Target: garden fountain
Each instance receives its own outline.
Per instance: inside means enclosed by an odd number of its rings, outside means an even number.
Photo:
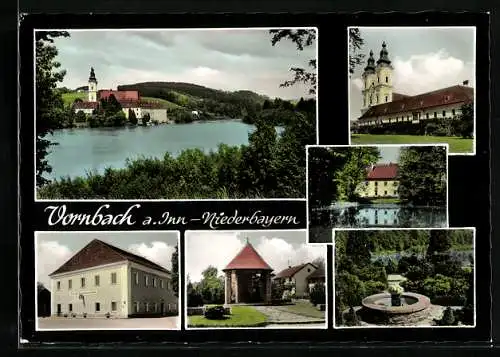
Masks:
[[[417,325],[433,319],[434,315],[433,307],[428,297],[417,293],[405,292],[403,288],[398,284],[391,284],[386,292],[370,295],[362,300],[362,307],[357,314],[362,321],[369,324],[398,325]]]

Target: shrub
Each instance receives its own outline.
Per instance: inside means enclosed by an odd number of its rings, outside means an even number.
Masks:
[[[86,318],[87,317],[87,313],[83,313],[83,317]]]
[[[105,314],[106,318],[110,318],[110,313],[108,312]]]
[[[455,317],[454,311],[449,307],[444,311],[442,318],[439,320],[435,320],[436,324],[439,326],[451,326],[456,325],[457,321]]]
[[[223,306],[214,306],[206,309],[204,315],[205,318],[213,320],[220,320],[224,319],[225,310]]]
[[[326,299],[325,294],[325,289],[323,284],[321,283],[316,283],[313,287],[310,293],[310,297],[309,299],[310,301],[313,305],[324,304]]]

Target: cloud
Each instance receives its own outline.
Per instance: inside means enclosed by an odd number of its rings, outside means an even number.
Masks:
[[[410,95],[415,95],[455,85],[460,84],[465,80],[469,80],[469,85],[475,87],[475,72],[473,63],[466,62],[449,54],[443,49],[433,52],[421,54],[415,54],[408,57],[396,57],[393,61],[393,92]],[[361,94],[362,84],[361,73],[350,80],[350,119],[353,120],[359,117],[362,103],[362,98]]]
[[[191,282],[200,281],[202,277],[202,271],[209,266],[215,266],[221,274],[223,268],[233,259],[244,246],[245,242],[237,232],[191,232],[186,236],[185,253],[185,258],[186,274],[188,274]],[[312,261],[317,258],[324,257],[326,253],[325,247],[319,246],[313,246],[305,244],[305,232],[304,234],[304,243],[294,244],[285,238],[273,236],[276,234],[269,233],[258,238],[252,238],[251,243],[258,252],[269,265],[273,268],[275,274],[291,265],[296,265]]]
[[[94,66],[99,88],[115,88],[119,85],[136,83],[144,81],[162,81],[185,82],[207,86],[215,89],[228,90],[248,89],[272,97],[279,97],[289,99],[308,95],[308,89],[303,86],[294,86],[281,89],[280,84],[291,78],[290,67],[307,67],[308,61],[316,57],[316,45],[310,46],[299,52],[291,41],[281,41],[274,47],[271,43],[271,36],[267,30],[194,31],[180,30],[169,31],[159,30],[155,31],[70,31],[71,37],[54,39],[59,53],[57,59],[67,74],[60,86],[74,88],[87,84],[90,67]]]
[[[394,68],[393,83],[395,91],[411,95],[415,95],[421,93],[431,91],[437,89],[462,83],[462,81],[468,79],[473,86],[474,74],[474,69],[472,65],[450,55],[445,50],[441,50],[437,52],[417,55],[413,55],[406,59],[396,57],[393,64]]]
[[[129,251],[135,254],[139,255],[156,263],[164,267],[170,271],[172,267],[171,257],[175,250],[175,247],[159,241],[155,241],[148,244],[144,243],[136,244],[131,244],[128,248]]]
[[[50,280],[49,275],[57,269],[68,260],[69,260],[74,253],[66,246],[56,241],[46,241],[40,240],[37,245],[37,251],[35,252],[37,257],[37,282],[43,283],[45,287],[50,289]]]
[[[214,76],[220,73],[219,71],[208,67],[199,66],[189,71],[187,72],[189,72],[196,76],[203,77],[207,77]]]

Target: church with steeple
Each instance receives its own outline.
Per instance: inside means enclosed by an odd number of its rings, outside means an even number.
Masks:
[[[474,103],[474,89],[468,85],[470,81],[466,80],[459,85],[438,89],[433,91],[412,96],[394,92],[393,79],[394,68],[391,62],[387,45],[384,40],[377,60],[375,59],[373,50],[370,50],[366,65],[362,74],[363,85],[361,92],[362,99],[361,116],[353,122],[353,126],[381,126],[385,124],[403,122],[419,123],[427,119],[455,118],[461,113],[460,109],[463,104]]]
[[[168,122],[167,109],[160,101],[148,100],[143,100],[137,90],[124,90],[98,89],[98,83],[94,68],[91,67],[88,81],[87,92],[87,101],[75,101],[72,109],[76,112],[82,112],[88,115],[94,114],[98,110],[102,100],[108,100],[112,95],[119,102],[127,120],[132,110],[137,118],[141,118],[148,114],[151,121],[156,121],[159,123],[164,123]]]

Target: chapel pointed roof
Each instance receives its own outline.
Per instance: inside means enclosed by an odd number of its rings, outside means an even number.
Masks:
[[[271,271],[273,270],[265,261],[250,243],[247,238],[247,243],[240,251],[222,271],[231,270],[244,270],[242,269],[265,270]]]

